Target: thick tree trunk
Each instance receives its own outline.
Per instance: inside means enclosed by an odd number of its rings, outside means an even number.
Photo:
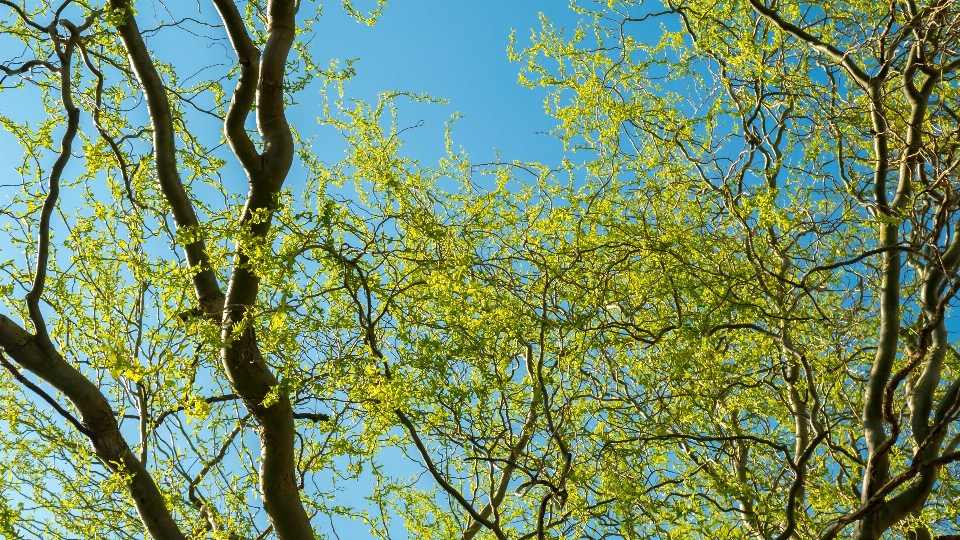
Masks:
[[[260,484],[263,503],[280,540],[313,539],[313,531],[300,497],[294,453],[295,431],[292,408],[287,395],[280,395],[272,405],[266,407],[263,402],[278,382],[259,350],[251,314],[259,291],[259,279],[245,251],[247,245],[238,243],[227,293],[223,294],[212,270],[202,236],[185,247],[189,266],[197,269],[192,281],[202,313],[222,322],[222,335],[225,345],[221,351],[222,362],[229,382],[257,422],[261,448]],[[214,0],[237,54],[241,71],[225,124],[227,139],[248,176],[250,188],[239,226],[248,230],[251,243],[264,238],[270,230],[270,214],[280,202],[277,197],[292,164],[293,139],[285,117],[283,94],[286,61],[296,33],[295,20],[297,5],[293,0],[271,0],[267,7],[267,41],[262,55],[253,44],[237,6],[229,0]],[[158,176],[161,190],[170,205],[178,227],[202,228],[192,204],[185,191],[177,169],[172,118],[169,102],[153,61],[143,42],[127,0],[111,0],[111,7],[127,11],[127,17],[118,29],[147,100],[153,128]],[[254,104],[257,112],[257,123],[263,144],[263,152],[259,154],[244,127],[247,114]],[[266,219],[259,219],[260,212],[268,214]]]

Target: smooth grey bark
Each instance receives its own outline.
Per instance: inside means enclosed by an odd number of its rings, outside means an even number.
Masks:
[[[889,451],[898,439],[900,427],[892,409],[893,394],[898,386],[921,361],[924,366],[918,380],[909,391],[908,404],[911,411],[910,422],[917,448],[914,459],[920,462],[938,457],[945,430],[939,434],[931,433],[929,421],[935,391],[940,383],[943,360],[946,352],[946,333],[941,302],[945,275],[955,264],[957,246],[955,240],[941,257],[935,248],[925,250],[929,257],[922,279],[920,347],[908,361],[907,366],[891,377],[892,364],[899,351],[900,309],[898,291],[901,267],[900,254],[890,251],[884,255],[881,300],[881,327],[875,371],[871,371],[864,408],[864,425],[867,432],[868,462],[864,477],[861,503],[865,506],[890,477]],[[914,81],[920,71],[922,43],[915,43],[912,47],[902,78],[902,87],[910,105],[904,158],[899,171],[899,180],[892,207],[884,208],[886,187],[879,181],[877,185],[877,204],[891,219],[903,211],[912,195],[918,169],[922,166],[920,157],[923,144],[923,126],[931,93],[942,75],[924,75],[919,89]],[[880,504],[877,511],[866,516],[855,528],[854,540],[877,540],[888,529],[922,507],[936,481],[939,467],[929,467],[921,471],[900,494]],[[897,244],[899,224],[882,224],[881,240],[884,247]],[[884,424],[891,426],[889,436],[884,429]],[[878,160],[887,156],[878,153]]]
[[[897,354],[900,319],[899,283],[901,268],[901,256],[899,252],[889,251],[883,254],[883,274],[880,299],[880,332],[876,354],[866,386],[863,410],[861,418],[866,442],[868,457],[861,490],[863,504],[876,494],[878,488],[886,483],[889,469],[889,455],[883,447],[888,438],[884,422],[883,408],[884,390],[892,372],[892,366]],[[858,525],[853,537],[858,540],[879,539],[879,524],[872,515]],[[898,241],[897,226],[883,225],[880,244],[885,247],[895,245]]]
[[[111,7],[128,13],[118,30],[146,99],[154,132],[155,159],[160,188],[171,209],[178,228],[185,228],[194,233],[194,241],[184,246],[189,266],[196,269],[192,279],[200,310],[208,317],[221,322],[224,342],[221,357],[228,380],[256,421],[261,445],[260,483],[263,502],[277,536],[282,540],[313,539],[313,531],[300,497],[294,453],[295,433],[293,412],[288,396],[282,395],[270,406],[263,405],[265,399],[278,382],[259,350],[250,315],[259,291],[259,279],[245,251],[247,246],[238,242],[226,295],[220,290],[203,242],[202,227],[178,173],[171,108],[156,67],[143,41],[127,0],[111,0]],[[286,61],[294,39],[297,4],[292,0],[271,0],[267,7],[267,41],[262,54],[254,47],[238,9],[232,1],[216,0],[215,4],[237,53],[241,74],[227,117],[225,128],[228,140],[248,176],[250,188],[239,225],[248,232],[251,243],[267,236],[280,190],[292,164],[293,140],[285,115],[283,92]],[[247,114],[255,103],[263,151],[259,153],[243,127]]]
[[[763,524],[758,520],[752,499],[746,491],[749,485],[749,465],[750,445],[745,441],[737,441],[733,443],[735,448],[734,465],[734,474],[738,482],[742,486],[744,491],[736,496],[740,517],[745,523],[751,537],[757,540],[770,540],[771,536],[766,532]],[[735,410],[730,414],[734,420],[733,425],[740,426],[740,410]],[[741,433],[739,429],[735,432],[740,436]]]

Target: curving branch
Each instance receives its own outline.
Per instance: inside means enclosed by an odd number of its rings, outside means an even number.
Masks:
[[[422,458],[426,467],[434,479],[448,495],[454,499],[471,517],[475,521],[490,530],[500,540],[508,540],[506,536],[501,529],[474,508],[463,496],[459,491],[446,480],[437,468],[430,456],[428,451],[419,436],[415,427],[412,422],[403,411],[398,409],[394,412],[410,436]]]
[[[81,55],[87,68],[96,77],[95,98],[93,112],[93,118],[94,124],[101,136],[109,145],[119,167],[120,173],[123,179],[128,198],[134,207],[144,209],[145,205],[138,201],[133,192],[132,185],[132,178],[139,168],[139,163],[134,166],[132,171],[128,171],[128,165],[119,145],[128,138],[138,137],[146,132],[143,128],[133,135],[123,137],[119,141],[110,136],[102,125],[100,119],[102,108],[102,98],[104,78],[102,73],[91,60],[91,56],[82,41],[79,44]]]
[[[265,508],[280,540],[313,539],[313,529],[301,499],[296,474],[294,413],[288,396],[282,393],[269,407],[263,402],[279,382],[261,354],[254,329],[253,308],[257,301],[260,279],[247,253],[247,246],[259,242],[269,233],[273,212],[278,204],[280,191],[292,164],[294,150],[292,133],[286,120],[283,87],[287,59],[296,35],[296,3],[292,0],[270,0],[267,4],[267,40],[262,54],[256,50],[235,4],[226,0],[217,0],[216,5],[241,64],[241,76],[233,96],[225,127],[228,139],[248,178],[250,189],[238,226],[244,233],[238,241],[222,314],[222,337],[221,360],[230,383],[260,427],[258,434],[261,442],[260,485]],[[258,127],[264,151],[259,155],[242,126],[252,105],[256,107]]]
[[[39,377],[67,397],[79,413],[79,420],[91,441],[97,456],[111,472],[129,475],[128,491],[149,536],[158,540],[186,540],[166,505],[165,499],[148,471],[129,446],[120,432],[114,411],[98,387],[71,365],[56,351],[44,346],[43,340],[29,333],[4,315],[0,314],[0,346],[14,361]]]
[[[518,467],[518,461],[521,454],[529,443],[534,433],[534,429],[538,416],[538,391],[535,386],[532,391],[529,410],[516,443],[510,449],[509,456],[503,469],[500,480],[490,497],[490,501],[479,513],[481,517],[488,518],[502,503],[513,475]],[[480,531],[483,523],[473,520],[461,536],[459,540],[472,540]],[[532,365],[532,347],[525,342],[527,365]],[[534,373],[530,373],[531,379]]]
[[[49,175],[48,190],[40,214],[35,273],[31,288],[26,296],[27,308],[36,333],[45,347],[52,349],[43,315],[40,309],[40,303],[46,280],[49,258],[50,224],[52,214],[58,202],[60,178],[71,157],[72,146],[78,132],[80,116],[80,110],[74,104],[72,94],[72,56],[80,37],[79,31],[71,25],[65,25],[71,34],[61,48],[59,35],[55,27],[48,28],[48,33],[55,46],[60,62],[59,74],[61,102],[67,116],[66,128],[61,140],[61,149]]]
[[[856,83],[865,89],[870,86],[872,78],[863,71],[847,53],[811,34],[780,17],[775,10],[767,7],[759,0],[748,0],[752,8],[760,15],[768,20],[779,29],[793,36],[806,44],[816,51],[826,55],[841,65]]]
[[[51,72],[58,72],[60,68],[56,65],[48,61],[35,59],[23,63],[18,67],[9,67],[0,63],[0,69],[5,75],[0,81],[1,82],[8,76],[19,75],[31,71],[36,68],[43,68]]]
[[[42,26],[35,22],[26,12],[22,7],[8,0],[0,0],[0,5],[4,5],[10,7],[25,24],[30,27],[41,32],[47,33],[51,27],[55,25],[55,22],[47,26]]]
[[[232,97],[225,121],[225,134],[233,151],[246,171],[258,171],[261,166],[260,156],[245,127],[245,122],[255,100],[259,75],[261,53],[251,40],[244,21],[235,3],[231,0],[214,0],[214,4],[223,21],[240,66],[240,76]]]
[[[846,526],[878,511],[882,505],[886,496],[898,487],[911,480],[925,470],[955,462],[960,461],[960,452],[953,452],[933,459],[917,462],[876,490],[875,494],[871,497],[855,511],[840,518],[821,536],[820,540],[834,540]]]
[[[192,271],[192,281],[200,308],[203,312],[219,319],[223,309],[224,298],[209,260],[199,221],[193,204],[185,190],[178,168],[172,110],[162,81],[151,56],[144,42],[129,0],[110,0],[109,4],[112,9],[127,14],[117,28],[131,66],[146,98],[153,133],[156,168],[160,190],[169,205],[177,228],[186,231],[192,238],[184,247],[188,264]]]
[[[144,43],[128,0],[110,0],[111,7],[126,14],[118,29],[132,67],[147,99],[153,130],[157,172],[162,193],[170,205],[177,227],[194,236],[185,248],[200,309],[207,317],[222,321],[223,346],[221,357],[228,378],[235,391],[260,426],[258,433],[261,442],[260,487],[265,509],[280,540],[313,539],[313,529],[300,497],[296,474],[294,417],[288,396],[282,395],[269,407],[263,402],[278,382],[259,350],[250,314],[259,290],[259,278],[251,267],[243,245],[239,245],[226,295],[221,292],[207,254],[198,218],[178,173],[172,112],[165,90],[154,63]],[[251,188],[239,227],[249,230],[252,242],[268,234],[270,224],[269,213],[292,163],[293,149],[292,137],[285,119],[282,89],[286,59],[295,36],[295,6],[292,0],[271,0],[268,5],[267,43],[259,71],[256,98],[259,125],[265,148],[260,168],[246,168]],[[226,8],[228,26],[236,39],[239,24]],[[242,100],[250,87],[244,80],[240,87]]]
[[[81,433],[92,440],[95,438],[95,434],[88,429],[68,411],[63,408],[57,401],[42,389],[23,376],[22,374],[16,367],[9,363],[4,355],[4,349],[0,346],[0,365],[7,369],[16,380],[39,396],[50,405],[66,420],[72,425]]]

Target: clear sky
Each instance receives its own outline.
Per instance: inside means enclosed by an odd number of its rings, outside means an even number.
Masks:
[[[493,147],[502,150],[504,158],[546,161],[559,156],[559,144],[552,138],[534,132],[549,130],[555,122],[543,113],[543,91],[526,89],[517,84],[518,65],[509,61],[506,52],[511,29],[515,29],[520,46],[528,43],[531,29],[540,27],[539,13],[544,12],[563,26],[575,27],[578,19],[562,0],[404,0],[391,3],[380,22],[373,28],[345,21],[341,10],[333,6],[325,8],[326,16],[318,31],[314,49],[320,57],[343,58],[359,57],[357,78],[348,89],[362,99],[372,99],[377,91],[392,89],[428,94],[450,100],[450,106],[432,108],[434,113],[424,117],[431,135],[423,138],[436,139],[430,129],[441,125],[454,110],[467,115],[455,128],[455,139],[478,159],[490,158]],[[419,135],[411,134],[408,138],[415,152],[420,149]],[[401,119],[420,120],[401,111]]]

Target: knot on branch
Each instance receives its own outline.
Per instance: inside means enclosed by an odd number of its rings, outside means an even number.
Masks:
[[[263,81],[261,86],[265,93],[282,92],[282,83],[274,79],[270,78],[269,79],[265,78]]]

